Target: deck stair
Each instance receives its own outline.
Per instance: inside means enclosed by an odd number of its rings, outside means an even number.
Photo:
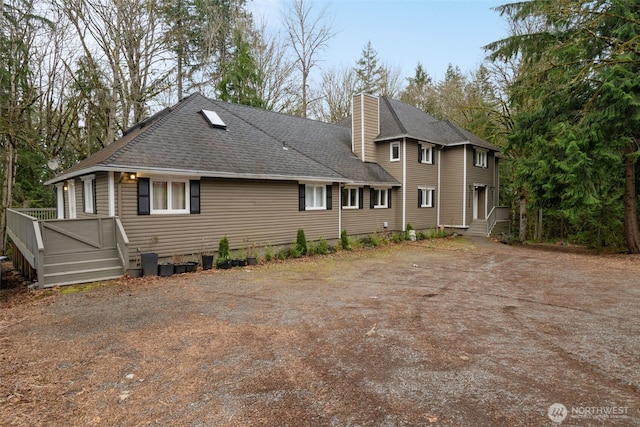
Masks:
[[[45,287],[58,286],[112,279],[118,278],[124,274],[124,269],[118,256],[117,249],[105,249],[75,253],[48,255],[44,255],[44,271]]]

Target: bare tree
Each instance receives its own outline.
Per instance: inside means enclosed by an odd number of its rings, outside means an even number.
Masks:
[[[353,69],[349,67],[339,69],[333,68],[322,73],[322,83],[319,92],[320,102],[314,104],[311,109],[313,117],[326,122],[336,123],[350,115],[351,107],[352,97],[355,92],[357,81],[356,75]]]
[[[318,65],[319,53],[326,47],[327,43],[335,34],[332,29],[332,21],[329,16],[326,7],[313,17],[311,5],[305,0],[293,0],[283,14],[283,20],[287,35],[287,44],[295,53],[295,66],[299,70],[301,78],[300,83],[300,99],[297,114],[303,117],[307,117],[310,102],[309,96],[310,82],[310,76],[312,69]]]
[[[252,33],[252,52],[257,66],[263,73],[262,83],[258,94],[265,103],[264,107],[269,110],[282,111],[292,111],[295,98],[295,85],[293,79],[293,74],[295,67],[294,62],[289,59],[286,54],[286,46],[278,34],[271,35],[267,33],[266,24],[263,20]]]

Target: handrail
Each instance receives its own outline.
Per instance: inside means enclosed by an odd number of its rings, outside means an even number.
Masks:
[[[121,221],[118,217],[115,217],[116,233],[116,244],[117,250],[125,273],[129,266],[129,240]]]
[[[486,222],[487,230],[487,236],[490,236],[493,229],[498,221],[509,221],[509,208],[506,206],[494,206],[487,217],[487,224]]]
[[[38,283],[41,288],[44,282],[44,271],[43,267],[44,259],[44,244],[40,228],[39,219],[14,209],[7,209],[7,233],[30,266],[37,271]]]

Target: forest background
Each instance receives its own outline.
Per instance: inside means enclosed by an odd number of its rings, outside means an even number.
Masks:
[[[640,5],[631,0],[532,0],[499,6],[494,9],[504,20],[509,35],[485,46],[487,59],[475,69],[463,72],[451,63],[441,79],[433,78],[418,57],[410,77],[380,57],[370,41],[349,66],[323,67],[329,43],[337,32],[329,9],[318,2],[291,0],[282,3],[280,27],[276,32],[251,14],[247,0],[0,0],[0,153],[2,242],[6,244],[6,207],[55,207],[55,194],[43,182],[114,141],[129,127],[196,90],[210,97],[334,123],[350,115],[351,95],[362,92],[399,99],[441,119],[448,119],[502,148],[501,204],[511,206],[515,239],[564,240],[599,248],[640,253],[636,179],[638,168],[640,121]]]

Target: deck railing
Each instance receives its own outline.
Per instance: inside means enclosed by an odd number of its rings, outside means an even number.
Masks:
[[[494,206],[487,217],[487,236],[491,236],[491,233],[496,223],[500,221],[509,221],[509,207],[505,206]]]
[[[28,215],[35,218],[39,220],[48,220],[57,219],[57,208],[21,208],[19,209],[15,209],[15,211]]]
[[[107,217],[100,217],[76,219],[56,219],[56,209],[7,209],[7,233],[12,242],[14,250],[12,257],[15,267],[31,280],[37,278],[39,287],[47,286],[45,273],[45,251],[48,256],[59,254],[73,254],[73,247],[78,251],[87,246],[91,248],[100,249],[106,246],[115,244],[123,271],[129,267],[129,240],[119,218]],[[56,235],[65,235],[68,241],[63,248],[59,248],[57,244],[48,240]]]
[[[33,272],[37,273],[38,282],[42,284],[44,253],[44,245],[39,224],[39,220],[35,217],[18,211],[13,209],[7,209],[7,232],[16,248],[20,253],[19,265],[25,262],[30,266],[31,270],[27,276],[31,276]],[[16,266],[25,269],[26,265]],[[13,254],[15,258],[19,254]]]

